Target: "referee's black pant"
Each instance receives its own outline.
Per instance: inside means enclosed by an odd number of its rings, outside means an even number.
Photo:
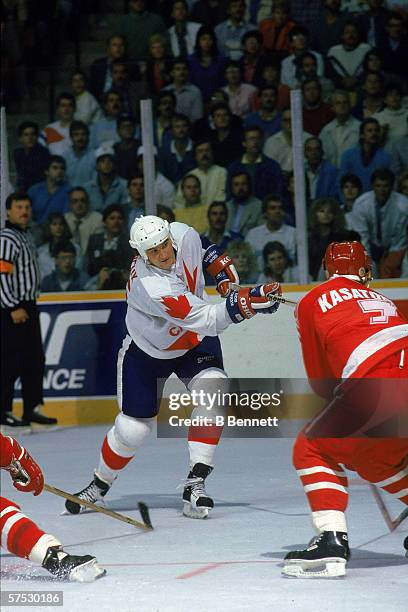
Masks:
[[[27,418],[32,415],[33,408],[43,403],[43,381],[45,361],[40,328],[38,310],[35,302],[26,302],[20,305],[28,312],[28,320],[24,323],[15,324],[8,309],[1,308],[1,382],[0,395],[1,401],[0,412],[12,412],[15,382],[20,376],[22,389],[23,407],[23,417]]]

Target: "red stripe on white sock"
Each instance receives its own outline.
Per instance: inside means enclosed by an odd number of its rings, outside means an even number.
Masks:
[[[113,470],[120,470],[124,468],[134,456],[126,457],[120,455],[113,451],[109,444],[107,436],[106,436],[103,443],[101,451],[102,457],[107,467]]]

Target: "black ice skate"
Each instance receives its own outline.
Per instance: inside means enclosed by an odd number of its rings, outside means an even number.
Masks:
[[[15,435],[18,433],[29,433],[31,428],[30,427],[30,422],[25,419],[21,419],[15,416],[10,412],[6,412],[3,414],[1,414],[0,421],[0,429],[2,433],[6,434],[11,433],[9,434]]]
[[[91,582],[105,575],[106,571],[98,565],[96,558],[90,555],[78,556],[70,555],[63,550],[61,546],[54,546],[48,548],[46,555],[42,564],[42,567],[61,580],[65,580],[81,582]]]
[[[311,540],[306,550],[292,551],[285,556],[282,573],[285,577],[304,578],[334,578],[341,577],[346,575],[346,564],[350,557],[350,553],[347,534],[342,532],[330,531],[325,531]]]
[[[74,494],[76,496],[86,501],[93,503],[97,503],[104,506],[104,497],[110,488],[111,485],[98,478],[95,473],[93,481],[81,491]],[[65,503],[66,512],[63,514],[77,514],[86,511],[86,507],[74,502],[68,499]]]
[[[190,518],[197,518],[202,519],[207,517],[209,512],[214,506],[214,502],[207,494],[204,487],[205,479],[211,472],[213,468],[207,465],[200,463],[196,463],[190,472],[184,484],[183,500],[184,504],[183,509],[183,514]]]
[[[39,405],[34,408],[30,414],[25,415],[25,420],[30,422],[31,425],[38,426],[42,428],[50,429],[50,428],[54,429],[58,422],[56,418],[50,417],[45,416],[41,411],[41,406]]]

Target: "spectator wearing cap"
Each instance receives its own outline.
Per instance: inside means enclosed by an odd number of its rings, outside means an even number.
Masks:
[[[342,155],[347,149],[354,147],[358,144],[360,121],[351,115],[351,107],[349,95],[345,90],[337,90],[332,94],[331,101],[331,105],[335,118],[324,126],[320,133],[319,137],[322,143],[325,156],[327,160],[335,166],[339,168]]]
[[[71,80],[71,88],[75,97],[76,105],[76,109],[74,115],[74,120],[82,121],[88,125],[97,121],[103,117],[102,110],[97,100],[87,88],[87,78],[85,73],[77,70],[73,74]]]
[[[281,68],[281,82],[291,88],[295,88],[298,82],[297,75],[298,66],[297,65],[297,59],[307,51],[310,51],[316,58],[318,68],[317,69],[318,77],[323,76],[324,70],[323,57],[318,53],[309,49],[310,38],[308,30],[301,26],[296,26],[289,32],[289,37],[291,45],[291,54],[282,61]]]
[[[383,140],[386,150],[390,151],[395,143],[406,134],[406,129],[408,117],[408,109],[402,106],[402,89],[398,83],[390,83],[385,87],[384,97],[385,109],[371,116],[379,121],[383,134]]]
[[[120,142],[115,143],[113,147],[115,155],[115,161],[117,173],[121,178],[128,180],[134,173],[137,166],[137,151],[140,145],[140,141],[137,137],[139,130],[133,115],[125,115],[118,116],[117,123],[117,131],[120,138]]]
[[[190,137],[191,125],[188,117],[182,114],[177,113],[172,116],[171,131],[171,141],[169,145],[160,148],[158,155],[158,160],[160,169],[164,176],[173,183],[178,183],[180,179],[195,166],[195,162],[193,152],[193,144]]]
[[[241,68],[239,62],[231,61],[225,66],[225,80],[227,84],[223,89],[228,94],[228,102],[232,113],[242,118],[246,116],[250,111],[253,100],[257,92],[257,88],[250,84],[242,82]]]
[[[340,179],[345,174],[351,173],[357,175],[361,181],[363,192],[369,191],[370,187],[372,173],[379,168],[390,168],[391,164],[391,157],[389,153],[379,146],[381,136],[379,123],[376,119],[370,118],[363,121],[360,126],[359,133],[360,137],[358,146],[347,150],[342,154],[339,176]]]
[[[41,291],[46,293],[49,292],[59,292],[82,291],[88,279],[86,274],[75,267],[76,253],[75,247],[71,242],[67,241],[58,243],[54,249],[55,270],[43,279],[41,285]]]
[[[25,192],[34,184],[43,181],[45,177],[45,170],[48,165],[50,154],[47,148],[38,143],[39,128],[36,123],[29,121],[25,121],[19,125],[18,130],[19,141],[21,146],[14,150],[14,160],[17,174],[16,185],[21,191]]]
[[[173,205],[175,194],[175,188],[172,182],[171,182],[157,169],[158,165],[158,152],[156,147],[153,147],[153,152],[155,160],[155,172],[154,195],[154,200],[157,205],[164,205],[170,207],[174,206]],[[137,170],[143,174],[144,172],[144,147],[140,146],[138,150]]]
[[[74,120],[70,126],[70,136],[72,144],[65,153],[64,157],[66,164],[66,176],[70,185],[74,185],[83,186],[92,179],[95,172],[95,151],[89,147],[89,141],[90,136],[88,127],[83,121]]]
[[[117,91],[110,90],[103,95],[103,105],[104,117],[91,126],[91,148],[96,149],[103,143],[110,142],[112,145],[120,140],[119,136],[117,132],[117,119],[122,113],[123,105],[121,96]]]
[[[245,127],[253,126],[257,126],[261,128],[265,138],[267,138],[278,132],[281,128],[281,113],[276,108],[278,93],[276,86],[272,85],[265,85],[259,89],[259,100],[260,106],[258,111],[247,114],[244,123]]]
[[[87,270],[88,274],[92,277],[98,274],[104,265],[104,261],[109,261],[109,270],[117,269],[125,273],[129,271],[133,253],[128,241],[125,212],[123,206],[116,204],[111,204],[104,209],[103,214],[103,232],[91,235],[89,241],[86,254]]]
[[[176,98],[176,111],[187,116],[192,124],[203,116],[203,111],[202,96],[199,88],[188,81],[188,64],[186,59],[182,58],[176,58],[173,63],[171,71],[172,83],[164,88],[163,91],[172,91]]]
[[[70,186],[65,177],[66,171],[66,165],[63,157],[55,155],[51,155],[45,173],[45,180],[31,186],[28,192],[32,202],[32,207],[33,219],[36,223],[41,224],[45,222],[50,214],[55,212],[64,213],[68,210],[68,195]]]
[[[116,203],[125,205],[127,202],[127,192],[126,181],[117,175],[115,166],[114,151],[110,144],[103,144],[95,151],[96,163],[96,176],[84,186],[89,196],[92,209],[101,212],[110,204]]]
[[[212,127],[209,131],[209,136],[212,146],[215,164],[226,167],[236,159],[243,152],[242,143],[242,123],[241,119],[232,113],[228,104],[224,102],[219,102],[211,107],[210,116]]]
[[[360,234],[362,243],[377,265],[385,254],[407,248],[408,198],[401,194],[393,191],[395,177],[391,170],[384,168],[379,168],[372,174],[371,181],[372,190],[360,196],[354,203],[352,214],[352,228]]]
[[[244,18],[246,5],[244,0],[227,0],[226,7],[228,18],[224,21],[218,24],[215,28],[215,32],[219,49],[223,55],[231,60],[239,60],[242,55],[241,40],[243,35],[247,32],[253,29],[253,26],[246,22]]]
[[[312,137],[307,139],[304,146],[305,166],[306,191],[309,202],[318,198],[338,198],[338,185],[337,181],[338,169],[328,161],[323,158],[323,150],[321,141],[316,137]]]

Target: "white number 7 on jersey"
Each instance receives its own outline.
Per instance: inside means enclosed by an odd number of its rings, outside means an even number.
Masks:
[[[368,299],[366,300],[358,300],[358,304],[364,313],[373,313],[375,312],[380,314],[370,317],[370,324],[375,324],[388,323],[389,317],[396,316],[397,307],[391,302],[385,302],[380,300]]]

